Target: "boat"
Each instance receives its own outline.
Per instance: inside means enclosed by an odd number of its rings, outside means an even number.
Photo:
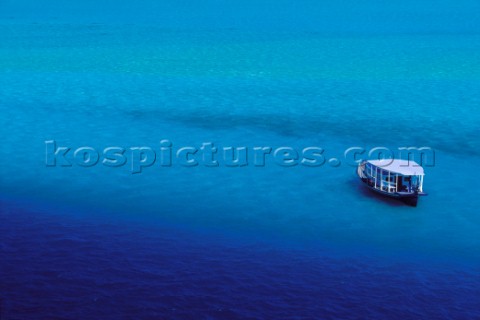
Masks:
[[[422,167],[414,161],[410,160],[394,159],[383,159],[381,160],[367,160],[360,162],[357,168],[357,173],[363,183],[370,189],[375,192],[384,196],[400,200],[406,204],[416,207],[419,196],[424,196],[428,194],[423,191],[424,171]]]

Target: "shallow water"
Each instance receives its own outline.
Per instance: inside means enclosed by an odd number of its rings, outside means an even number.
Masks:
[[[477,168],[479,160],[480,36],[472,32],[453,34],[432,33],[350,34],[300,30],[286,27],[276,32],[259,28],[167,28],[163,26],[79,22],[33,23],[11,18],[0,23],[0,132],[3,139],[0,153],[1,231],[0,240],[1,312],[5,318],[157,317],[252,318],[318,317],[323,318],[478,318],[480,242],[479,188]],[[360,186],[351,166],[309,168],[276,166],[271,160],[266,167],[162,167],[157,164],[134,176],[128,166],[117,168],[45,167],[45,141],[55,139],[59,146],[95,148],[149,146],[159,151],[161,139],[169,139],[175,146],[197,146],[210,141],[221,146],[323,147],[327,158],[340,157],[348,147],[384,147],[427,146],[436,149],[436,166],[426,168],[425,189],[429,194],[414,209],[373,195]]]

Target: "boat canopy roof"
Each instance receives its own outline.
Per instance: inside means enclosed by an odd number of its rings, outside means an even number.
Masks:
[[[383,159],[381,160],[368,160],[366,161],[374,166],[382,168],[384,170],[399,174],[408,176],[419,175],[424,175],[424,171],[422,167],[414,161],[410,160],[394,159]]]

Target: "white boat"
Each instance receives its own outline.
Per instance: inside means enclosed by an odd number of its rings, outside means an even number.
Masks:
[[[415,162],[410,160],[390,159],[382,160],[369,160],[361,162],[357,169],[357,173],[361,180],[370,189],[382,195],[398,199],[412,206],[417,206],[419,196],[428,195],[423,191],[424,173],[423,168]]]

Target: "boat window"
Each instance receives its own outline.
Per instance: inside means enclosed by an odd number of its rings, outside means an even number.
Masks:
[[[371,171],[375,169],[372,168],[372,166],[369,162],[368,164],[367,162],[366,167],[368,173],[373,172]]]
[[[396,182],[396,176],[395,174],[391,174],[390,172],[390,176],[387,176],[387,178],[385,180],[389,182]]]
[[[412,179],[412,185],[418,185],[419,180],[419,176],[413,176]]]

